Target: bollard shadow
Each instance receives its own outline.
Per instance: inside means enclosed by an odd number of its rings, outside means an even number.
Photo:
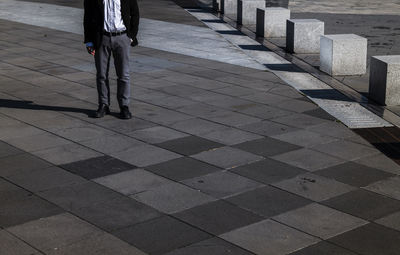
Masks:
[[[218,19],[201,19],[202,22],[209,23],[226,23],[225,21]]]
[[[295,65],[290,63],[285,63],[287,64],[264,64],[264,66],[271,70],[276,71],[284,71],[291,72],[306,73],[304,70]]]
[[[237,46],[244,50],[248,50],[261,51],[271,52],[271,50],[270,50],[264,46],[262,45],[239,45]]]
[[[312,98],[322,99],[327,100],[331,100],[349,102],[354,102],[351,99],[339,92],[334,89],[317,89],[313,90],[300,90],[300,92]]]
[[[0,99],[0,108],[10,108],[17,109],[38,110],[57,111],[62,112],[81,113],[85,114],[89,117],[93,117],[94,112],[95,111],[86,109],[70,107],[56,106],[42,105],[38,104],[34,104],[33,101],[18,100],[4,99]]]
[[[217,32],[224,35],[244,35],[243,33],[237,30],[219,30],[215,31]]]

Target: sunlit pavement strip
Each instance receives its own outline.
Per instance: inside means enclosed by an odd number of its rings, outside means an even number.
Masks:
[[[326,99],[325,95],[323,99],[307,95],[312,100],[330,114],[342,122],[350,128],[361,128],[384,127],[393,126],[388,122],[374,114],[356,102],[336,100],[338,98],[343,98],[342,94],[334,90],[329,86],[311,75],[307,73],[303,73],[295,72],[270,70],[287,83],[299,91],[307,91],[309,95],[311,91],[315,91],[314,95],[323,95],[324,91],[329,94],[331,99]],[[256,50],[261,45],[252,39],[244,35],[222,33],[223,37],[233,44],[242,48],[245,53],[263,65],[290,65],[292,64],[275,53],[263,50]],[[199,12],[187,10],[194,16],[203,22],[212,29],[216,31],[237,31],[228,24],[224,23],[208,22],[206,21],[218,19],[213,15],[205,12]]]
[[[141,19],[141,25],[139,39],[142,46],[195,57],[203,58],[246,67],[255,68],[261,70],[268,70],[264,65],[279,64],[292,64],[271,51],[256,50],[259,43],[244,35],[220,33],[216,31],[237,31],[226,23],[208,22],[206,20],[217,20],[215,16],[209,13],[192,11],[190,13],[210,27],[211,29],[147,19]],[[335,100],[341,94],[336,91],[332,92],[332,88],[307,73],[299,73],[287,71],[280,71],[270,70],[299,91],[322,91],[327,90],[334,100],[307,96],[322,108],[350,128],[365,128],[391,126],[391,124],[366,109],[356,102],[346,102]],[[9,0],[2,0],[0,4],[0,19],[4,19],[73,33],[82,34],[82,21],[83,9],[46,4]]]

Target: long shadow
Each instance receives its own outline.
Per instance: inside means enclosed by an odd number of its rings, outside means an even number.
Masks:
[[[278,71],[285,71],[292,72],[305,73],[305,71],[293,64],[264,64],[264,66],[265,66],[271,70]]]
[[[324,89],[306,90],[303,89],[299,91],[301,92],[308,96],[312,98],[324,99],[329,100],[334,100],[348,102],[353,102],[352,100],[339,92],[333,89]]]
[[[17,100],[4,99],[0,99],[0,108],[11,108],[18,109],[39,110],[43,110],[54,111],[65,112],[82,113],[86,114],[89,117],[93,117],[93,110],[78,108],[70,107],[54,106],[44,105],[34,104],[33,101]]]

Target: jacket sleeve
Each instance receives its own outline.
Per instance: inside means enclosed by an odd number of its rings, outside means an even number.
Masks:
[[[138,4],[137,0],[130,0],[130,35],[132,39],[136,39],[138,33],[139,27],[139,23],[140,17]]]
[[[94,42],[96,34],[96,28],[95,19],[94,15],[95,7],[93,3],[95,1],[91,0],[84,0],[84,18],[83,22],[84,32],[84,43],[90,42]]]

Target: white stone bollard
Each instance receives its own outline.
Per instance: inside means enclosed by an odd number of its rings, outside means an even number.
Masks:
[[[387,105],[391,106],[400,105],[400,55],[393,55],[389,56],[375,56],[371,58],[370,72],[369,91],[369,96],[374,100],[383,105]]]
[[[256,18],[257,8],[265,8],[266,4],[265,0],[238,0],[238,4],[237,19],[238,24],[249,25],[257,24],[256,23]]]
[[[257,8],[257,16],[256,20],[257,20],[256,30],[257,35],[264,37],[286,37],[286,20],[290,18],[290,10],[285,8],[277,7],[270,7],[262,9]]]
[[[336,35],[325,35],[321,36],[320,47],[320,70],[333,76],[336,75],[361,75],[366,73],[367,53],[367,46],[368,42],[366,38],[353,34],[340,34]]]
[[[291,19],[287,21],[286,46],[287,51],[293,53],[306,53],[311,54],[320,52],[320,36],[324,34],[324,22],[314,19]]]
[[[238,0],[223,0],[224,2],[224,10],[223,10],[225,15],[231,16],[235,18],[236,20],[237,16],[237,6]]]

